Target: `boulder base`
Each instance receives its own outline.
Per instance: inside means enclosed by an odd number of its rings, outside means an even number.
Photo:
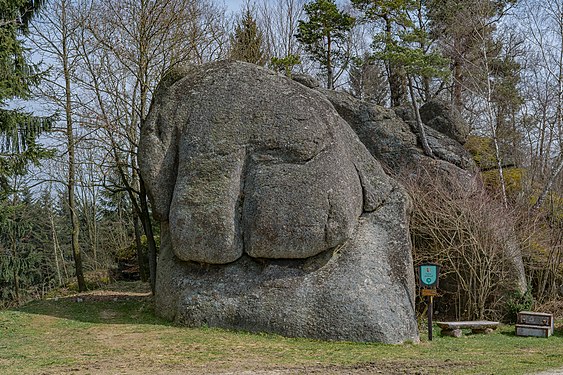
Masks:
[[[398,219],[396,212],[406,212],[407,202],[398,194],[393,197],[395,202],[378,211],[361,217],[353,240],[342,246],[305,261],[287,260],[257,260],[247,256],[227,265],[207,265],[179,261],[171,252],[167,236],[163,237],[162,253],[159,259],[157,282],[156,307],[159,315],[183,325],[219,327],[252,331],[277,333],[285,336],[365,342],[399,343],[418,340],[417,324],[414,312],[414,296],[410,276],[404,271],[410,269],[409,254],[399,247],[389,252],[389,244],[403,243],[408,236],[408,227]],[[163,234],[169,233],[168,228],[163,224]]]

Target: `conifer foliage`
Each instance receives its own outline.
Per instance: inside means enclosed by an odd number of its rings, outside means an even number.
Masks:
[[[351,57],[350,52],[346,45],[351,31],[355,23],[355,18],[343,11],[339,10],[334,0],[316,0],[305,5],[304,9],[308,19],[307,21],[301,20],[299,22],[297,38],[311,58],[320,64],[321,69],[326,73],[327,88],[332,90],[339,75],[335,70],[336,66],[341,66],[340,75],[348,65]]]
[[[235,60],[243,61],[259,65],[264,65],[266,62],[265,54],[263,48],[263,35],[259,28],[251,10],[247,7],[240,22],[236,25],[234,34],[231,37],[231,48],[230,57]]]
[[[18,195],[16,185],[17,176],[25,174],[29,163],[35,163],[50,153],[35,141],[40,133],[50,127],[52,119],[35,116],[27,111],[14,107],[13,99],[30,99],[31,89],[38,84],[41,76],[37,65],[30,62],[28,52],[23,44],[22,38],[28,31],[28,26],[33,16],[44,2],[37,0],[2,0],[0,4],[0,302],[10,301],[20,303],[24,295],[50,287],[53,280],[53,269],[41,250],[45,242],[38,239],[43,233],[40,229],[44,223],[39,222],[45,215],[33,215],[29,209],[32,205],[29,190],[25,191],[24,196]]]
[[[0,183],[5,189],[8,176],[23,173],[29,162],[36,162],[41,157],[46,155],[46,150],[36,143],[36,139],[40,132],[46,130],[50,125],[52,119],[33,116],[30,112],[8,106],[8,101],[15,99],[29,99],[31,88],[38,83],[41,75],[37,65],[30,62],[29,57],[20,37],[27,32],[30,20],[44,2],[43,0],[6,0],[0,2],[0,164]]]

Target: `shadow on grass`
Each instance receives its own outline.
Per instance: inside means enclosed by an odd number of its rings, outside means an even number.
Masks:
[[[20,307],[11,310],[31,314],[44,315],[90,323],[121,324],[139,324],[162,325],[170,326],[172,323],[157,317],[154,311],[154,302],[150,293],[136,292],[130,293],[107,290],[102,291],[95,291],[71,296],[32,301]]]

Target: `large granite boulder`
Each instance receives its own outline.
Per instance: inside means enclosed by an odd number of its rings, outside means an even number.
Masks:
[[[414,276],[408,227],[410,200],[402,187],[385,173],[354,132],[322,94],[265,69],[246,63],[225,61],[173,71],[160,83],[141,135],[139,162],[152,202],[155,216],[161,221],[162,239],[157,273],[156,310],[160,315],[191,326],[205,325],[279,333],[283,335],[326,339],[396,343],[418,339],[414,302]]]

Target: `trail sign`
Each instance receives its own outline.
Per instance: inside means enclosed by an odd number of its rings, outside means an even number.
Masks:
[[[419,279],[422,287],[425,288],[433,288],[431,289],[437,288],[439,279],[439,265],[435,264],[428,263],[426,264],[421,264],[419,267]]]
[[[418,273],[419,279],[422,289],[422,296],[427,298],[428,306],[427,312],[428,316],[428,337],[429,341],[432,341],[432,334],[433,304],[433,300],[434,296],[437,296],[437,289],[439,278],[439,272],[440,266],[436,264],[430,263],[426,263],[418,266]]]

